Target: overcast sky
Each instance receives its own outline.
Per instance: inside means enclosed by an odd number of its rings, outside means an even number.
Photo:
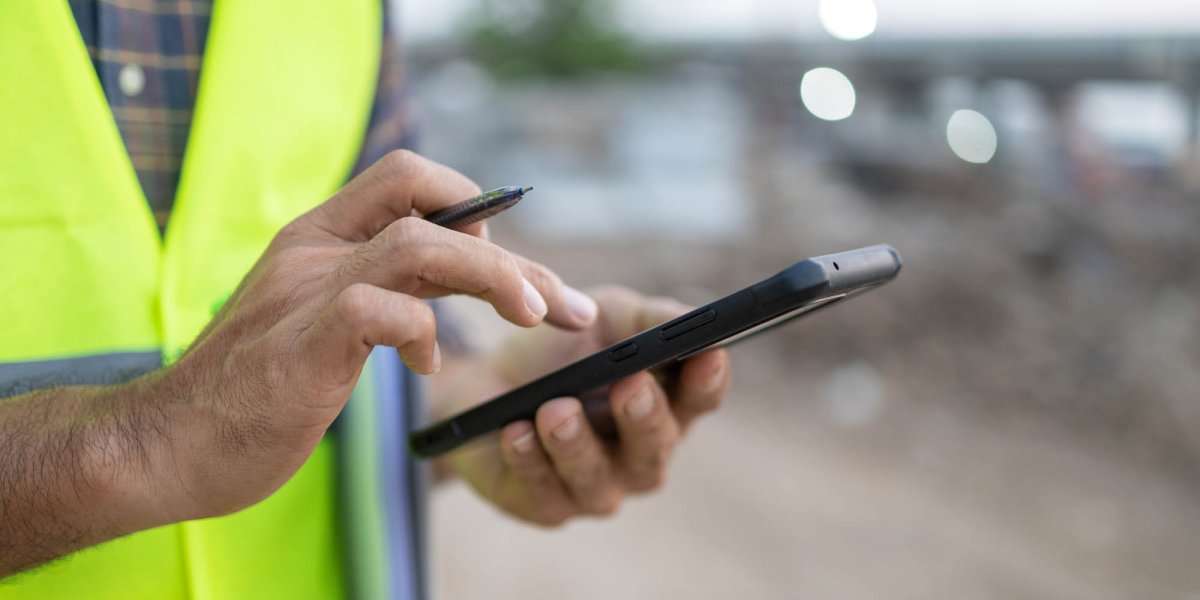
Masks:
[[[1050,36],[1116,36],[1200,35],[1200,0],[876,0],[879,15],[876,36],[883,38]],[[632,31],[656,39],[737,39],[770,37],[815,38],[827,36],[817,18],[818,0],[617,0],[622,19]],[[401,27],[408,39],[425,39],[445,36],[463,11],[474,5],[474,0],[416,0],[400,2]],[[505,0],[506,6],[519,7],[523,0]]]

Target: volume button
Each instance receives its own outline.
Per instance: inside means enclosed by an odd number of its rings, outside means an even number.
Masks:
[[[671,323],[663,327],[660,331],[664,340],[669,340],[702,326],[714,320],[716,316],[716,309],[709,309],[702,312],[686,317],[682,320]]]

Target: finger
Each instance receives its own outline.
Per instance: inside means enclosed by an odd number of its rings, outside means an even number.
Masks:
[[[641,372],[616,382],[611,388],[610,397],[614,417],[620,437],[620,453],[629,485],[633,490],[644,491],[657,488],[661,485],[665,475],[665,467],[680,434],[680,429],[670,409],[666,394],[649,373]]]
[[[395,346],[403,362],[418,373],[429,374],[440,369],[440,353],[437,347],[435,318],[432,310],[427,303],[416,298],[363,283],[359,283],[346,288],[331,301],[312,326],[303,332],[301,342],[306,351],[300,355],[313,357],[316,372],[330,374],[334,383],[354,382],[367,356],[376,345]]]
[[[338,268],[337,286],[347,286],[360,281],[404,293],[423,296],[459,293],[471,295],[489,302],[503,318],[522,326],[537,325],[547,313],[546,301],[532,284],[526,280],[515,257],[495,244],[438,226],[413,216],[395,221],[368,243],[362,246]]]
[[[519,421],[508,425],[500,431],[502,458],[514,481],[534,506],[527,516],[539,524],[556,526],[571,517],[575,512],[573,499],[556,472],[550,459],[540,444],[533,424],[529,421]]]
[[[539,437],[559,476],[582,512],[605,515],[612,514],[620,506],[621,492],[613,477],[611,460],[601,441],[594,433],[584,417],[579,401],[573,398],[559,398],[543,404],[537,412],[535,419]]]
[[[678,381],[677,388],[672,396],[671,408],[682,429],[686,430],[696,417],[716,409],[720,404],[728,389],[731,379],[731,367],[728,352],[722,349],[718,349],[699,354],[683,362]]]
[[[414,210],[422,215],[427,214],[480,194],[480,188],[467,177],[450,168],[432,161],[406,150],[398,150],[389,153],[352,180],[335,195],[302,218],[343,240],[361,242],[370,240],[395,220],[413,215]],[[462,232],[475,236],[483,235],[483,223],[477,223],[461,228]]]
[[[548,306],[546,321],[563,328],[578,330],[589,326],[597,319],[598,309],[596,302],[589,296],[578,290],[564,284],[561,278],[546,266],[517,255],[514,255],[525,277],[540,293]]]
[[[592,294],[600,307],[597,324],[602,343],[611,344],[685,313],[691,308],[670,298],[656,297],[646,297],[625,288],[613,286],[596,289]]]

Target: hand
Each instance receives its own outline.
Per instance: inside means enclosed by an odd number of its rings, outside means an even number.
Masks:
[[[268,496],[292,476],[306,460],[345,403],[374,345],[394,346],[407,366],[420,373],[436,372],[440,363],[433,312],[423,299],[454,293],[470,294],[489,302],[503,318],[527,328],[545,319],[567,328],[590,324],[596,308],[584,295],[565,287],[552,272],[486,241],[482,224],[461,233],[435,226],[413,216],[414,212],[428,213],[479,193],[478,187],[456,172],[404,151],[388,155],[327,201],[283,228],[222,310],[189,351],[145,392],[155,410],[167,416],[154,426],[168,428],[158,439],[163,472],[174,476],[156,482],[155,495],[170,497],[168,521],[217,515],[241,509]]]
[[[478,493],[515,517],[541,525],[556,526],[577,515],[612,515],[627,494],[654,490],[663,484],[667,461],[677,442],[697,416],[717,408],[730,382],[730,365],[726,351],[716,350],[685,360],[677,379],[664,387],[648,372],[641,372],[614,383],[608,391],[606,409],[592,421],[612,420],[617,435],[608,441],[586,417],[579,398],[558,398],[540,407],[533,422],[521,421],[446,456],[446,467],[463,477]],[[643,297],[623,288],[603,288],[593,294],[601,310],[595,325],[577,333],[541,327],[518,335],[459,380],[469,384],[449,393],[461,399],[457,405],[444,406],[446,412],[462,409],[462,398],[476,403],[687,311],[687,307],[668,299]]]
[[[395,346],[404,362],[422,374],[439,370],[434,318],[423,298],[462,292],[489,301],[503,318],[525,327],[545,320],[566,328],[582,328],[594,321],[597,307],[585,295],[564,286],[552,272],[487,242],[484,226],[478,224],[459,234],[414,218],[480,193],[464,176],[409,153],[389,154],[323,204],[283,228],[213,321],[175,365],[121,385],[52,387],[0,401],[0,577],[125,534],[176,521],[220,515],[243,508],[273,493],[304,463],[346,401],[373,346]]]

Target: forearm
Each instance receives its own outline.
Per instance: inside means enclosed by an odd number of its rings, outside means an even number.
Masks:
[[[0,577],[47,562],[70,552],[159,524],[162,512],[149,491],[154,462],[160,459],[155,440],[149,438],[165,431],[162,413],[153,409],[151,403],[138,401],[139,389],[147,385],[141,380],[124,385],[55,388],[0,400]]]

